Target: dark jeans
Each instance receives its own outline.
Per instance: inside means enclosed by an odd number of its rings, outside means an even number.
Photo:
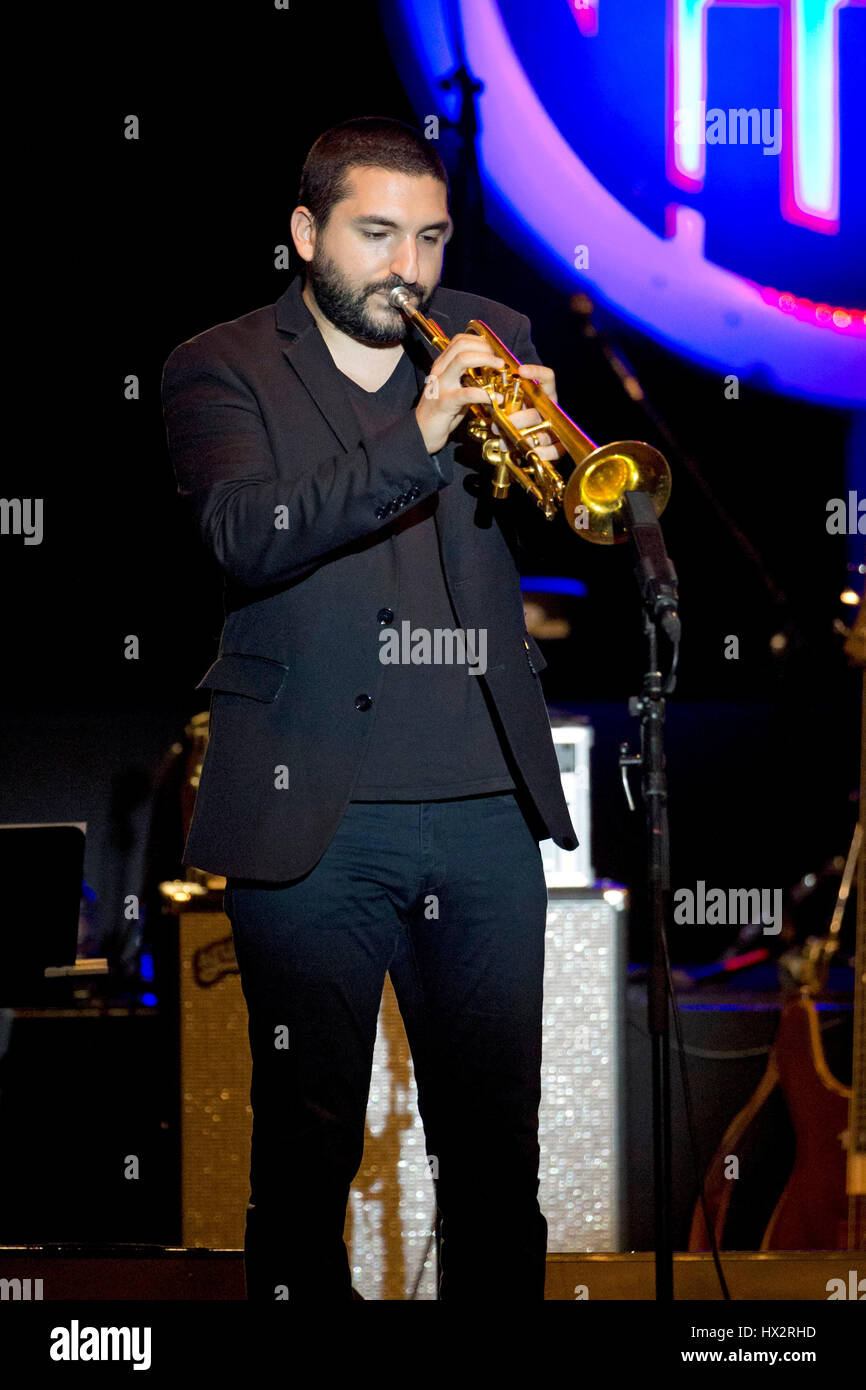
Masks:
[[[542,1032],[542,994],[547,895],[540,851],[514,792],[439,802],[352,802],[323,857],[309,874],[285,884],[229,879],[225,897],[251,1025],[253,1136],[244,1259],[248,1299],[274,1300],[281,1285],[291,1301],[348,1301],[352,1296],[348,1254],[342,1237],[350,1187],[361,1163],[377,1021],[386,972],[390,973],[410,1046],[428,1154],[439,1160],[436,1195],[441,1224],[439,1298],[466,1301],[544,1298],[547,1223],[538,1206],[538,1122]]]

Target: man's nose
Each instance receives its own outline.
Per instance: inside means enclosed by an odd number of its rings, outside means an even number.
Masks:
[[[390,267],[392,273],[398,276],[405,285],[411,286],[417,281],[419,270],[419,264],[417,248],[413,239],[407,238],[393,258]]]

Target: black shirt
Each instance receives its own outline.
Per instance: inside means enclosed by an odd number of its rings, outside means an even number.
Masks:
[[[469,661],[384,664],[382,692],[374,712],[374,724],[352,796],[352,800],[436,800],[515,789],[498,720],[482,675],[470,675]],[[397,548],[400,604],[387,628],[396,632],[401,654],[405,648],[402,624],[408,621],[413,629],[457,629],[459,625],[445,582],[434,519],[439,494],[433,494],[395,520],[383,541]],[[404,352],[390,378],[378,391],[369,392],[342,373],[363,436],[376,435],[415,406],[418,391],[411,360]],[[485,648],[474,634],[474,648],[470,637],[469,658],[484,656]]]

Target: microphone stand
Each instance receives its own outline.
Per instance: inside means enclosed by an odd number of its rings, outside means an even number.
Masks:
[[[629,538],[636,560],[635,575],[641,594],[644,630],[649,646],[649,669],[644,673],[642,693],[629,699],[629,713],[641,719],[641,753],[630,755],[627,742],[620,745],[619,766],[629,809],[634,809],[626,768],[637,765],[641,770],[641,794],[645,809],[647,865],[646,893],[653,938],[647,1000],[652,1059],[656,1301],[673,1301],[673,1272],[669,994],[670,966],[666,933],[670,900],[670,853],[664,747],[665,696],[674,690],[680,635],[676,573],[666,551],[659,522],[649,496],[644,492],[625,492],[623,506]],[[660,628],[667,635],[673,649],[669,672],[663,680],[658,658]]]

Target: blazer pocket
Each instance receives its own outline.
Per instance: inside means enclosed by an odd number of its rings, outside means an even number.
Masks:
[[[265,702],[273,702],[282,690],[288,670],[287,666],[267,658],[241,653],[227,653],[219,656],[195,689],[208,689],[242,695]]]
[[[531,666],[537,674],[546,669],[548,664],[534,638],[527,632],[524,637],[524,641],[525,647],[530,658]]]

